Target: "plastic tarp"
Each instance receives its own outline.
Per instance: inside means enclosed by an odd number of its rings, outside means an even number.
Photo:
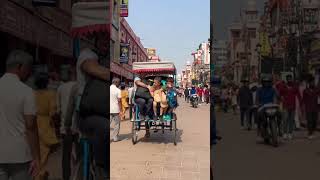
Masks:
[[[166,73],[170,74],[174,74],[176,73],[176,69],[174,64],[171,62],[134,62],[133,65],[133,72],[136,73],[157,73],[166,74]]]
[[[73,37],[78,36],[84,36],[91,33],[96,32],[110,32],[111,17],[110,16],[110,3],[106,2],[78,2],[73,5],[72,10],[72,26],[71,33]]]

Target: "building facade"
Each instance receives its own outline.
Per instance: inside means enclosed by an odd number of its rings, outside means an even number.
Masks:
[[[221,76],[222,74],[223,67],[227,65],[228,61],[228,56],[227,58],[228,52],[228,43],[229,42],[220,40],[215,43],[214,42],[213,49],[214,47],[213,56],[213,60],[215,71],[215,75]]]
[[[256,46],[259,42],[259,32],[260,20],[258,16],[258,11],[256,5],[256,1],[252,0],[249,0],[247,6],[242,13],[239,19],[235,19],[228,29],[229,34],[230,50],[230,63],[228,67],[231,67],[233,71],[233,81],[239,84],[242,78],[246,78],[252,81],[258,81],[258,72],[259,60],[258,55],[256,51]]]
[[[125,18],[120,18],[119,39],[119,48],[120,50],[120,46],[124,44],[124,45],[128,46],[128,59],[126,63],[120,63],[120,51],[121,50],[117,51],[118,55],[113,57],[116,57],[112,59],[111,66],[111,76],[113,77],[117,77],[121,78],[122,81],[127,82],[133,81],[134,75],[132,72],[132,63],[135,62],[144,62],[148,61],[148,57],[146,49],[143,46],[140,40],[140,39],[134,32]]]
[[[146,48],[147,53],[148,57],[148,61],[153,62],[161,62],[161,60],[159,56],[157,56],[156,49],[154,48]]]
[[[204,42],[200,44],[198,49],[193,53],[192,54],[194,60],[191,66],[192,76],[192,84],[201,84],[206,85],[204,84],[209,84],[210,80],[210,47],[209,42]]]
[[[9,52],[14,49],[21,49],[26,51],[35,57],[35,64],[46,64],[49,72],[54,71],[59,72],[59,65],[63,63],[72,63],[73,59],[73,41],[69,34],[70,34],[71,24],[71,12],[72,2],[71,0],[59,1],[56,7],[44,7],[34,6],[31,0],[1,0],[0,5],[1,9],[0,14],[0,29],[1,49],[0,56],[1,60],[0,69],[0,75],[4,73],[5,69],[5,60]]]

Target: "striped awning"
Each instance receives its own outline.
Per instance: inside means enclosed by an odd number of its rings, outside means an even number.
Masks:
[[[174,64],[171,62],[134,62],[133,65],[133,72],[136,73],[159,73],[164,74],[162,73],[174,74],[176,73],[176,69]]]
[[[110,3],[108,2],[78,2],[73,5],[72,10],[72,26],[71,33],[73,37],[86,36],[84,35],[90,34],[94,32],[109,32],[110,34],[111,25],[110,27],[111,21],[111,16]]]

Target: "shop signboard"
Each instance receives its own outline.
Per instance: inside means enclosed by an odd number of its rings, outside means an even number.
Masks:
[[[154,48],[148,48],[147,51],[148,56],[154,57],[155,55],[156,57],[156,49]]]
[[[127,44],[121,43],[120,46],[120,63],[128,64],[129,58],[129,44]]]
[[[121,0],[120,3],[121,1],[120,6],[120,17],[128,17],[128,0]]]

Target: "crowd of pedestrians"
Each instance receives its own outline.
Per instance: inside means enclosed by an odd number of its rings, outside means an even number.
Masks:
[[[183,91],[184,92],[183,96],[184,96],[186,102],[189,103],[191,95],[197,94],[199,98],[198,97],[199,103],[199,104],[204,103],[209,104],[210,102],[210,90],[208,85],[202,86],[203,85],[195,86],[197,85],[193,85],[190,87],[185,87]]]
[[[48,179],[50,173],[47,167],[48,160],[51,154],[58,150],[62,146],[62,171],[64,180],[69,180],[71,175],[71,166],[73,145],[78,143],[80,134],[91,134],[89,137],[93,143],[95,162],[97,166],[96,171],[97,177],[109,177],[107,168],[108,156],[106,144],[108,142],[107,135],[109,131],[107,118],[107,114],[103,115],[97,113],[87,114],[81,114],[80,107],[84,103],[82,97],[86,88],[92,79],[99,79],[105,81],[109,81],[109,70],[103,66],[99,64],[99,55],[88,47],[81,50],[75,69],[70,68],[66,77],[53,76],[46,71],[34,72],[32,70],[34,60],[32,56],[24,51],[20,50],[14,50],[10,52],[6,60],[6,72],[0,79],[0,139],[7,143],[0,148],[0,179],[7,180],[35,179],[39,180]],[[103,52],[105,38],[99,38],[103,40],[96,40],[96,48]],[[30,76],[34,77],[33,87],[27,85]],[[98,91],[98,95],[103,97],[104,92]],[[103,107],[107,106],[109,102],[105,101]]]
[[[281,131],[284,140],[290,140],[294,138],[294,132],[297,130],[301,130],[304,126],[308,132],[306,135],[308,139],[313,139],[317,126],[320,117],[318,116],[320,104],[319,98],[320,94],[320,86],[315,84],[316,83],[315,78],[311,75],[305,76],[304,80],[298,81],[294,81],[293,76],[288,74],[283,81],[277,76],[270,78],[270,81],[263,82],[262,84],[258,83],[249,83],[249,80],[243,79],[239,89],[236,85],[224,87],[222,89],[220,99],[220,106],[224,112],[228,112],[229,107],[232,107],[235,114],[237,110],[240,110],[240,123],[241,129],[254,128],[259,128],[259,119],[262,119],[263,114],[259,115],[259,111],[262,105],[269,104],[277,104],[280,108],[278,116],[281,120]]]

